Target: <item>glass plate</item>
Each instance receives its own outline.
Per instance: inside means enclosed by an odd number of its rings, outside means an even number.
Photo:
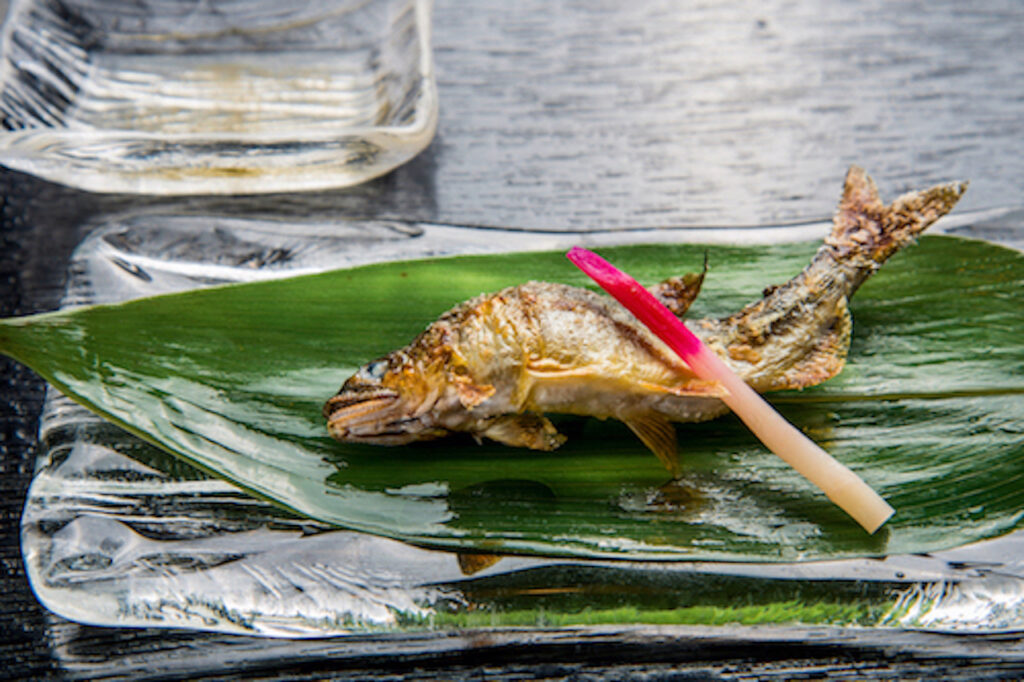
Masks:
[[[296,637],[468,627],[752,623],[895,627],[964,632],[997,632],[1024,628],[1024,533],[932,555],[782,564],[594,561],[457,554],[414,547],[391,540],[327,527],[286,513],[190,467],[101,420],[50,389],[41,426],[41,451],[23,519],[23,549],[32,586],[46,608],[72,620],[94,624],[180,626],[224,632]],[[472,229],[398,222],[337,220],[329,210],[286,221],[256,205],[256,209],[186,213],[154,207],[101,217],[74,255],[65,305],[103,303],[221,283],[278,277],[398,258],[566,247],[571,243],[608,244],[659,240],[770,241],[820,238],[827,230],[824,222],[782,228],[694,230],[608,231],[584,235]],[[942,221],[935,231],[956,231],[977,223],[1001,224],[1007,212],[991,212]]]

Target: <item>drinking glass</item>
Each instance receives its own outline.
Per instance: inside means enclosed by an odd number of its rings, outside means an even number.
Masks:
[[[430,47],[430,0],[310,0],[295,3],[276,0],[164,0],[142,3],[125,0],[14,0],[4,25],[0,53],[0,165],[90,191],[156,194],[234,194],[321,189],[351,185],[379,176],[410,159],[429,143],[437,126],[437,98]]]

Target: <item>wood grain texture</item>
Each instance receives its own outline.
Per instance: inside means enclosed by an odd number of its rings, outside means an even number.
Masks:
[[[771,224],[830,215],[845,167],[855,162],[867,168],[885,191],[896,192],[964,176],[974,182],[963,209],[1015,203],[1024,161],[1024,119],[1019,114],[1024,65],[1016,36],[1021,24],[1021,6],[1007,3],[905,5],[878,1],[863,3],[681,3],[664,0],[641,0],[629,3],[529,2],[493,6],[437,4],[435,38],[441,110],[440,133],[422,163],[433,163],[434,219],[445,222],[587,229],[632,226]]]

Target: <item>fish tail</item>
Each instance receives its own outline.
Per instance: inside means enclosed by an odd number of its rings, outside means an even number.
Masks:
[[[954,182],[938,185],[928,189],[904,194],[887,206],[880,199],[875,183],[862,168],[852,165],[846,176],[842,198],[833,220],[835,226],[825,241],[825,248],[836,262],[853,271],[849,282],[852,286],[848,296],[892,255],[911,242],[929,226],[952,209],[966,190],[968,182]]]
[[[808,266],[786,284],[765,288],[763,297],[735,314],[717,321],[701,321],[704,341],[729,360],[751,386],[760,391],[800,388],[819,383],[840,372],[845,362],[852,326],[848,305],[851,296],[886,260],[953,208],[966,189],[966,183],[950,183],[903,195],[887,206],[882,202],[872,179],[860,167],[852,166],[846,177],[843,194],[834,218],[834,228]]]

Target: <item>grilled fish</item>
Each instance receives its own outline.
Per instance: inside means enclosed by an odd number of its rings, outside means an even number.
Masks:
[[[589,290],[556,283],[530,282],[469,300],[447,311],[408,345],[360,368],[323,407],[329,433],[340,441],[397,445],[464,432],[510,445],[542,450],[555,449],[566,440],[544,414],[570,414],[622,420],[677,477],[679,473],[674,422],[702,421],[726,413],[719,384],[698,379],[683,361],[614,300]],[[951,183],[904,195],[886,207],[870,177],[859,167],[849,169],[832,230],[807,267],[787,283],[765,289],[763,297],[728,317],[690,322],[692,331],[758,392],[809,387],[837,375],[843,367],[851,337],[850,297],[886,260],[954,206],[966,189],[966,183]],[[683,316],[700,289],[704,274],[670,278],[650,290],[678,316]]]

